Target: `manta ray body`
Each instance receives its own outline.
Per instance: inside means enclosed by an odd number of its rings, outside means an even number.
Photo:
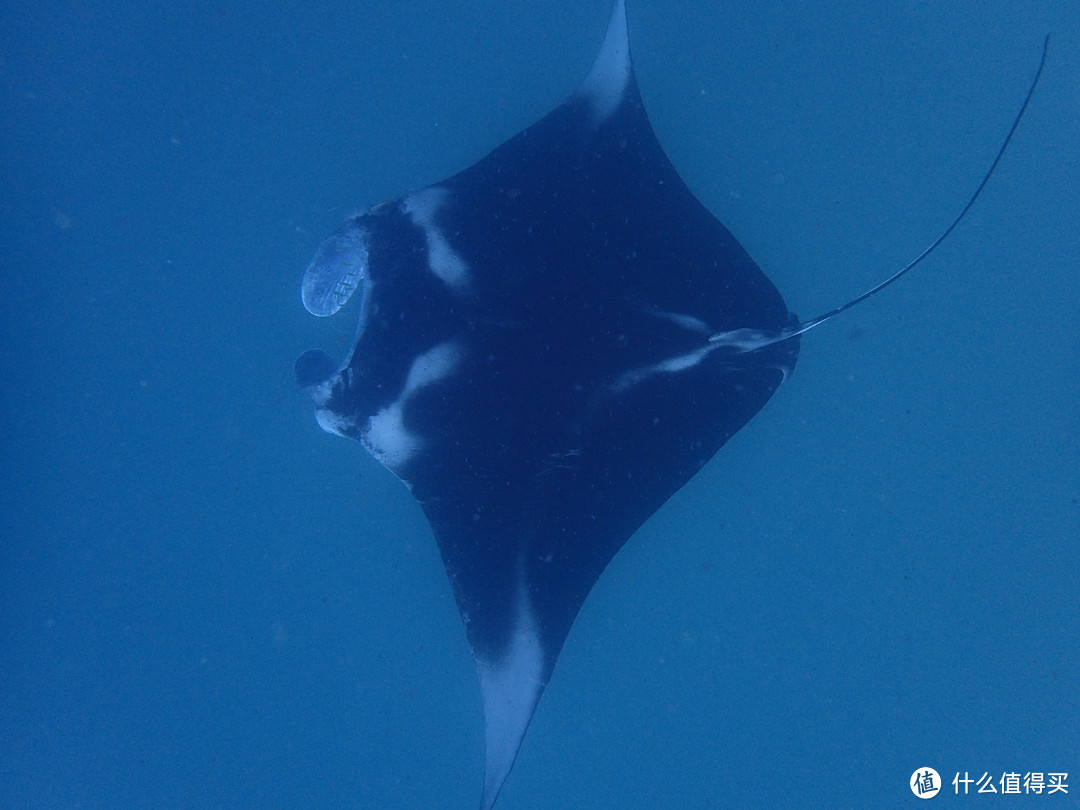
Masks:
[[[314,399],[318,423],[327,431],[355,439],[408,486],[432,526],[478,668],[486,725],[486,768],[481,809],[490,810],[498,795],[576,615],[606,565],[640,526],[762,408],[796,365],[801,334],[894,281],[936,246],[868,293],[803,324],[788,309],[776,288],[728,230],[694,197],[665,156],[643,107],[631,62],[624,1],[617,0],[599,55],[582,84],[566,102],[470,167],[441,182],[352,216],[321,244],[303,279],[302,302],[315,316],[332,316],[348,305],[360,318],[355,344],[343,362],[314,349],[296,361],[296,376]]]

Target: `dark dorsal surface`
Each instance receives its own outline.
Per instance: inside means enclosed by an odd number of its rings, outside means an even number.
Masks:
[[[577,92],[554,111],[458,175],[353,217],[322,244],[304,279],[304,303],[317,315],[333,315],[351,298],[360,299],[360,329],[344,366],[315,351],[297,361],[298,378],[312,393],[323,428],[358,440],[409,487],[431,524],[475,655],[484,698],[487,733],[487,769],[483,807],[494,802],[577,612],[607,563],[641,524],[700,469],[764,405],[796,363],[798,337],[742,352],[715,335],[783,332],[798,326],[776,289],[729,232],[692,195],[662,152],[641,103],[630,60],[624,7],[619,0],[595,65]]]
[[[355,344],[343,365],[319,350],[306,353],[296,362],[297,381],[311,392],[322,428],[358,440],[408,486],[432,525],[477,664],[485,710],[486,770],[481,810],[493,806],[575,617],[601,572],[630,536],[761,409],[795,365],[801,334],[885,289],[926,258],[954,229],[979,197],[1018,127],[1045,65],[1048,41],[1026,98],[994,160],[958,217],[914,260],[866,292],[802,324],[790,313],[773,285],[728,231],[692,195],[666,158],[649,124],[632,70],[623,0],[616,0],[604,43],[588,76],[570,100],[469,168],[447,180],[354,216],[322,243],[303,280],[304,305],[316,316],[334,315],[351,299],[359,299],[360,323]]]

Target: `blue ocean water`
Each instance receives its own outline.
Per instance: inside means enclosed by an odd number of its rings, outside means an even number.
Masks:
[[[315,321],[300,306],[299,277],[320,239],[347,214],[455,173],[560,102],[587,70],[607,22],[607,0],[571,3],[118,3],[9,3],[0,10],[3,137],[0,141],[0,320],[3,372],[0,530],[0,808],[474,807],[480,793],[482,714],[473,665],[429,529],[407,491],[355,444],[323,434],[292,380],[292,360],[309,346],[347,346],[354,325]],[[935,256],[893,289],[806,336],[798,368],[761,414],[629,542],[600,581],[576,622],[498,808],[892,807],[916,803],[907,782],[918,767],[936,767],[947,783],[937,802],[1066,807],[1080,797],[1080,239],[1080,10],[1072,0],[919,2],[629,2],[638,81],[660,140],[691,187],[739,238],[799,314],[810,317],[870,287],[925,247],[964,203],[1005,134],[1036,66],[1044,33],[1053,33],[1047,70],[1026,119],[983,199]],[[952,796],[954,773],[1069,772],[1068,795]]]

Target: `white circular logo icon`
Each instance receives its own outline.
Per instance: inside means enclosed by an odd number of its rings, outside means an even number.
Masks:
[[[922,799],[929,799],[937,795],[942,786],[938,772],[932,768],[926,767],[920,767],[914,771],[909,780],[909,784],[914,795]]]

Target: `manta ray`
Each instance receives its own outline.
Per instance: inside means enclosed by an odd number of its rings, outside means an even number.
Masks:
[[[314,316],[330,317],[347,306],[360,323],[350,352],[341,361],[315,349],[296,360],[296,381],[311,394],[322,429],[358,441],[407,486],[430,522],[477,667],[484,711],[486,755],[481,810],[491,810],[576,616],[602,571],[633,533],[755,416],[795,368],[802,334],[889,286],[927,256],[958,225],[991,176],[1030,101],[1037,75],[991,167],[959,216],[920,256],[869,291],[816,318],[800,322],[748,252],[687,188],[659,144],[643,106],[631,61],[624,0],[616,0],[599,54],[578,90],[552,112],[455,176],[352,216],[321,243],[302,280],[302,302]]]

